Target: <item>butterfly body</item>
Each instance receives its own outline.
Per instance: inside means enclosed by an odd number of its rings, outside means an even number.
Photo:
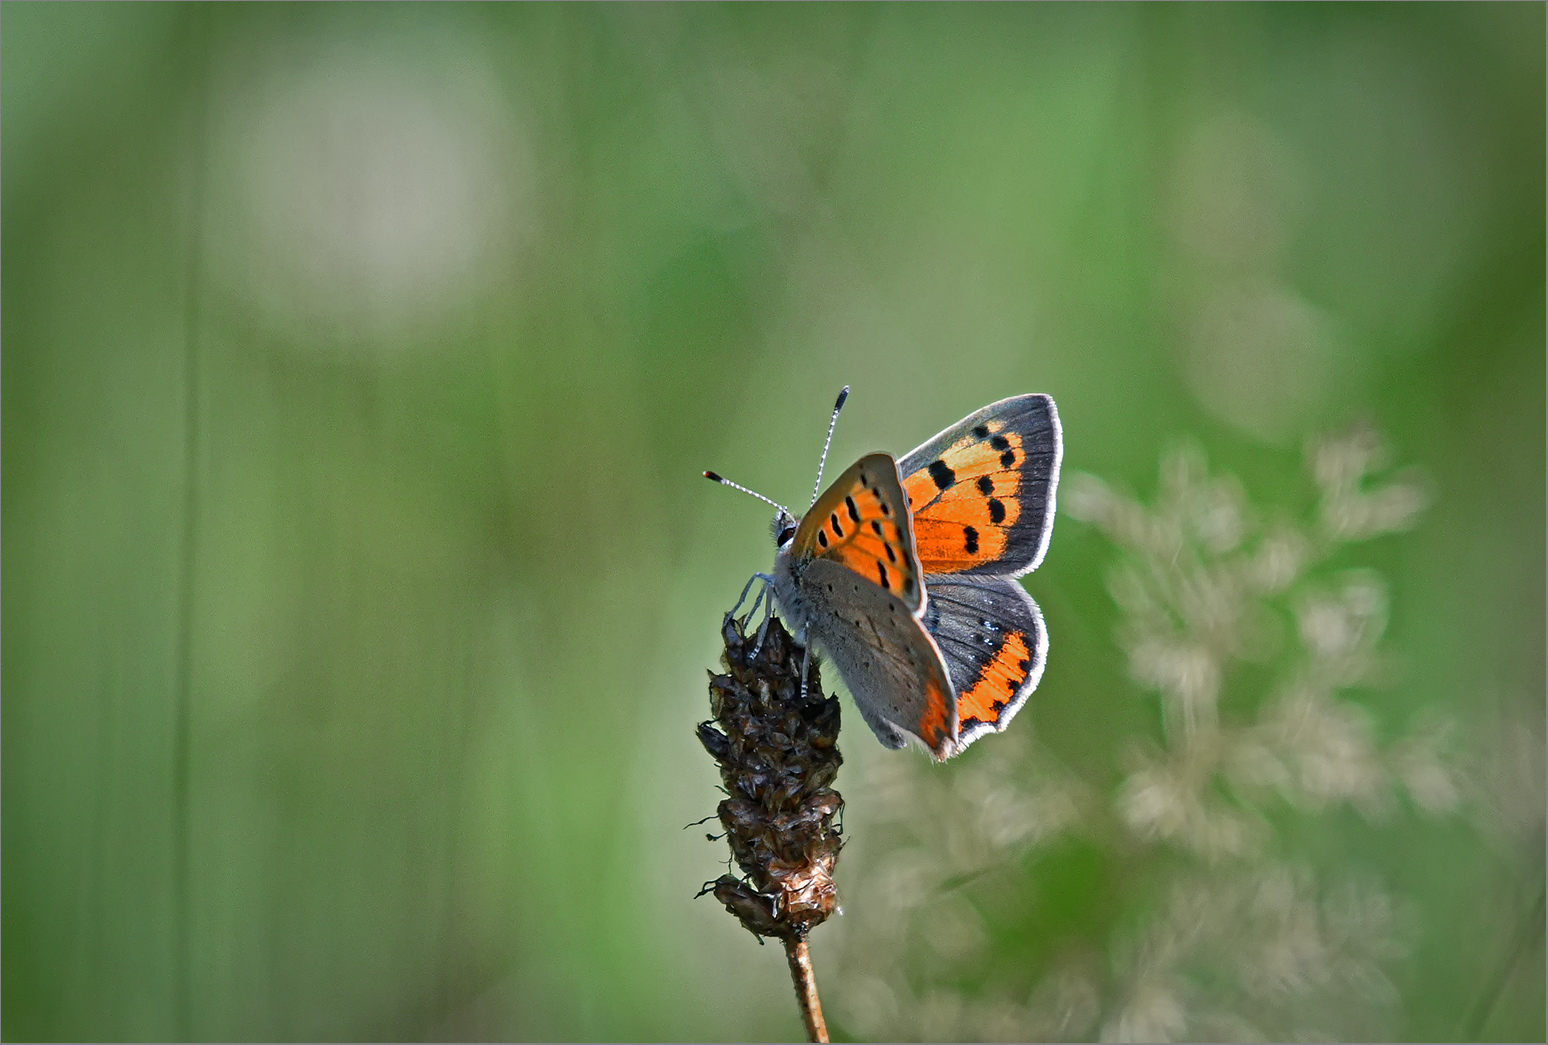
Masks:
[[[770,582],[777,607],[802,644],[818,648],[838,670],[863,717],[884,746],[896,748],[915,738],[939,761],[959,753],[980,736],[1004,729],[1040,681],[1048,637],[1040,610],[1015,578],[1040,565],[1050,537],[1063,440],[1053,399],[1035,394],[1014,397],[983,407],[902,458],[876,452],[860,459],[817,496],[808,512],[799,519],[781,507],[773,522],[777,556]]]

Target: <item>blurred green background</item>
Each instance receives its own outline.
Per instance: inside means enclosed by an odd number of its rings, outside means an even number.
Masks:
[[[1165,448],[1186,437],[1270,515],[1304,515],[1316,498],[1300,459],[1307,439],[1359,420],[1422,474],[1432,504],[1415,529],[1342,552],[1337,564],[1380,571],[1391,601],[1384,682],[1349,694],[1382,743],[1422,713],[1450,724],[1458,800],[1433,817],[1409,804],[1380,819],[1340,806],[1270,819],[1276,860],[1377,881],[1401,931],[1376,961],[1382,982],[1340,1027],[1408,1039],[1543,1038],[1544,368],[1544,6],[1250,6],[6,5],[3,28],[3,968],[5,1038],[796,1038],[800,1030],[778,947],[761,948],[696,889],[722,870],[726,847],[682,826],[714,811],[716,774],[695,739],[722,612],[772,553],[764,508],[698,477],[708,467],[791,503],[808,490],[834,391],[852,384],[833,459],[908,448],[987,401],[1030,390],[1054,394],[1066,429],[1065,467],[1150,498]],[[933,797],[993,769],[1015,787],[1028,743],[1110,810],[1133,744],[1164,735],[1154,702],[1128,672],[1106,571],[1120,555],[1093,526],[1062,517],[1045,565],[1027,580],[1050,622],[1049,669],[1015,728],[940,769],[878,747],[846,703],[847,915],[813,937],[819,978],[836,1036],[1029,1036],[1044,1024],[975,1024],[972,1013],[1025,1002],[1063,954],[1085,953],[1099,983],[1186,855],[1102,828],[996,857],[988,879],[945,887],[983,930],[952,952],[945,929],[901,936],[907,967],[881,988],[855,971],[856,938],[887,857],[886,806],[901,794],[928,836]],[[1095,992],[1101,1021],[1051,1023],[1050,1035],[1248,1035],[1191,1017],[1125,1024],[1122,998]],[[1171,980],[1169,999],[1207,996],[1207,971]],[[1258,1018],[1256,1034],[1288,1035],[1304,1024]],[[1246,669],[1238,711],[1268,688]]]

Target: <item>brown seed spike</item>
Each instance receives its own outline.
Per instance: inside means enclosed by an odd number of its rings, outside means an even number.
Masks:
[[[698,895],[713,895],[744,927],[760,938],[771,936],[784,940],[810,1041],[827,1041],[806,944],[809,933],[837,910],[838,896],[832,873],[843,842],[838,819],[844,802],[830,786],[842,761],[836,745],[840,716],[838,700],[824,696],[815,663],[808,672],[805,654],[774,617],[755,643],[741,622],[728,614],[723,625],[725,674],[711,675],[710,702],[713,719],[698,726],[698,737],[719,765],[724,799],[716,810],[742,876],[726,874],[704,886]]]

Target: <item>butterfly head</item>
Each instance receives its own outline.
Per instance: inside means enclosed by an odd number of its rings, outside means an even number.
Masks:
[[[784,550],[794,538],[800,520],[786,509],[780,506],[771,523],[771,532],[777,550]]]

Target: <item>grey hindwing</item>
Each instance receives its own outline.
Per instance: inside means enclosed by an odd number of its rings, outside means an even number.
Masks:
[[[816,642],[839,673],[863,717],[884,747],[904,747],[907,735],[917,735],[917,725],[924,714],[930,680],[950,697],[949,678],[939,650],[920,622],[900,599],[840,564],[818,559],[806,566],[799,583],[808,608],[807,619],[808,637]],[[955,706],[948,707],[948,727],[952,735],[956,733]]]
[[[995,402],[977,411],[932,438],[897,462],[900,475],[906,478],[924,470],[959,442],[984,438],[992,443],[1007,433],[1020,436],[1022,453],[1007,456],[1011,463],[1003,472],[1015,473],[1021,513],[1009,531],[1005,548],[999,560],[955,575],[1007,575],[1018,576],[1037,568],[1046,552],[1056,507],[1056,494],[1062,455],[1062,429],[1053,399],[1045,394],[1026,394]],[[984,425],[1000,428],[994,435],[980,436],[974,431]],[[925,505],[914,505],[917,514]]]
[[[1037,685],[1043,672],[1047,648],[1047,632],[1039,607],[1016,579],[927,575],[926,584],[928,603],[921,621],[933,637],[947,665],[955,693],[969,692],[1001,649],[1008,635],[1020,633],[1031,654],[1027,673],[993,725],[966,718],[960,724],[959,746],[988,731],[1003,731]]]

